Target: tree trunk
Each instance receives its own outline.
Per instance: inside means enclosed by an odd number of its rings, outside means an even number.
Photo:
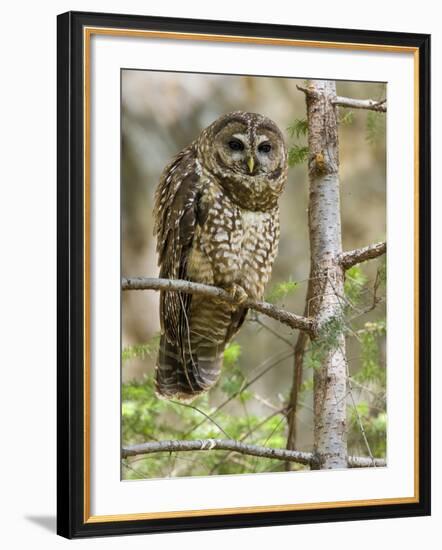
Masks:
[[[314,449],[319,469],[345,468],[347,463],[346,394],[346,369],[343,296],[344,292],[344,270],[339,260],[342,251],[338,168],[339,164],[337,116],[336,111],[336,85],[334,81],[312,80],[304,91],[306,95],[308,128],[309,162],[309,225],[311,257],[310,281],[307,308],[309,316],[315,319],[315,332],[310,338],[310,357],[314,370]],[[289,431],[293,441],[288,441],[289,449],[294,447],[296,409],[294,410]],[[300,372],[295,372],[294,383],[299,386]]]

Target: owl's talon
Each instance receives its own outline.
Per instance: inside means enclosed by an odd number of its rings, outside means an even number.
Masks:
[[[243,287],[235,283],[230,287],[226,289],[235,301],[240,305],[245,303],[248,299],[249,298],[246,292]]]

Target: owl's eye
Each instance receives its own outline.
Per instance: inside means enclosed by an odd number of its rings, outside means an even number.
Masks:
[[[229,148],[234,151],[241,151],[244,149],[244,145],[240,140],[236,139],[233,139],[228,142],[228,144]]]
[[[267,143],[263,143],[258,146],[258,151],[262,153],[269,153],[272,147],[271,148],[271,144],[266,142]]]

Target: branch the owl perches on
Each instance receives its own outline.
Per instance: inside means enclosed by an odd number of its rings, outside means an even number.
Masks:
[[[179,292],[204,296],[218,299],[221,301],[232,304],[238,304],[237,299],[224,289],[214,286],[197,283],[185,280],[177,280],[157,278],[137,277],[123,278],[122,283],[122,290],[149,290]],[[267,302],[257,301],[248,299],[240,304],[248,308],[264,314],[288,326],[293,329],[301,330],[310,333],[313,329],[313,320],[309,318],[292,313]]]

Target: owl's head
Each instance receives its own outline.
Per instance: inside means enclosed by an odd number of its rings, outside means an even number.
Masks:
[[[265,209],[274,206],[284,187],[287,176],[287,150],[283,135],[277,125],[270,119],[260,114],[237,111],[222,116],[209,126],[202,134],[198,144],[199,153],[205,166],[219,179],[221,184],[229,195],[243,207],[253,209]]]

